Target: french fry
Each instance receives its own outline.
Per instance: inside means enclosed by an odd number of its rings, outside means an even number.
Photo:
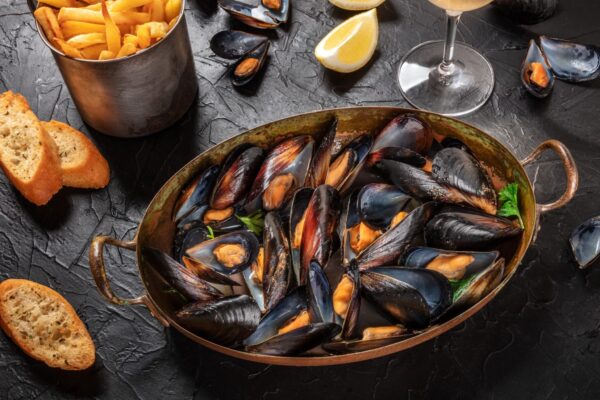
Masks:
[[[180,12],[182,4],[182,0],[167,0],[165,7],[165,20],[170,22],[170,21],[178,16]]]
[[[84,3],[92,5],[90,4],[99,4],[102,2],[99,0],[82,0]]]
[[[100,11],[101,11],[101,2],[97,2],[99,3],[92,4],[85,7],[84,8],[89,10]]]
[[[168,24],[168,31],[169,31],[174,27],[178,20],[178,18],[173,18]]]
[[[40,3],[42,3],[47,5],[58,9],[64,7],[72,7],[76,6],[75,1],[69,0],[40,0]]]
[[[133,54],[136,53],[137,49],[135,45],[131,43],[125,43],[121,48],[119,52],[116,56],[116,58],[119,58],[128,56]]]
[[[112,12],[116,12],[125,11],[149,4],[154,0],[117,0],[111,5],[110,10]]]
[[[103,50],[99,55],[98,60],[108,60],[113,59],[115,58],[115,54],[112,52],[108,50]]]
[[[165,35],[168,30],[168,24],[165,22],[156,22],[152,21],[144,24],[142,25],[148,27],[150,33],[150,37],[153,39],[159,39],[163,37]]]
[[[52,41],[56,37],[63,39],[64,37],[53,10],[48,7],[41,7],[35,10],[34,15],[36,19],[42,28],[48,40]]]
[[[54,38],[53,41],[62,51],[66,55],[69,57],[76,58],[84,58],[80,51],[72,46],[68,44],[62,39],[58,38]]]
[[[142,25],[138,25],[136,28],[136,35],[138,39],[138,46],[142,49],[149,47],[151,43],[150,31],[149,27],[144,24]]]
[[[128,43],[132,44],[136,47],[139,47],[139,42],[138,37],[132,34],[125,34],[123,37],[123,45],[128,44]]]
[[[90,33],[82,34],[74,36],[66,41],[66,43],[73,47],[77,49],[82,49],[93,45],[106,43],[106,37],[104,33],[100,33],[96,32],[97,33]]]
[[[74,36],[83,34],[92,33],[105,33],[105,28],[103,24],[95,24],[86,22],[76,21],[65,21],[60,25],[63,34],[65,38],[70,38]]]
[[[87,59],[98,59],[101,52],[107,50],[106,44],[105,43],[103,44],[99,44],[87,47],[80,50],[81,54]]]
[[[113,21],[109,12],[107,8],[105,0],[102,0],[102,13],[104,20],[105,24],[105,28],[106,40],[108,50],[114,54],[118,54],[121,47],[121,34],[119,29],[115,22]]]
[[[163,0],[153,0],[150,6],[150,10],[151,20],[153,21],[160,22],[165,20],[165,6],[163,2]]]
[[[98,10],[92,10],[85,8],[78,8],[64,7],[59,10],[58,19],[59,23],[62,23],[66,21],[76,21],[103,24],[104,20],[102,12]],[[150,21],[150,15],[147,13],[128,11],[126,12],[115,12],[110,14],[112,19],[115,24],[142,24]]]

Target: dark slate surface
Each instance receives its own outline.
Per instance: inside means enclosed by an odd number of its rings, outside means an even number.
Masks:
[[[233,24],[229,17],[216,9],[215,0],[191,0],[187,14],[200,89],[198,100],[182,121],[168,131],[146,139],[118,140],[90,132],[81,119],[47,49],[39,38],[23,0],[7,0],[0,5],[0,88],[23,92],[40,118],[63,120],[91,135],[112,166],[112,181],[107,189],[96,191],[64,189],[45,207],[31,206],[0,176],[0,279],[22,276],[53,287],[71,301],[89,328],[97,346],[97,363],[84,373],[68,373],[49,369],[25,356],[10,340],[0,333],[0,399],[59,399],[82,398],[115,399],[318,399],[429,399],[600,399],[600,266],[581,272],[573,264],[565,239],[579,221],[600,213],[597,197],[600,193],[600,81],[576,86],[558,82],[551,97],[542,101],[531,98],[519,85],[518,71],[527,41],[536,32],[600,44],[600,2],[585,0],[564,1],[555,17],[534,27],[517,27],[490,7],[464,16],[459,36],[484,52],[493,64],[498,82],[489,104],[466,120],[488,131],[522,158],[544,139],[555,138],[567,143],[577,160],[581,175],[581,187],[572,204],[543,218],[541,233],[509,286],[483,311],[450,333],[408,351],[377,360],[347,366],[299,369],[267,366],[239,361],[204,349],[171,330],[164,330],[143,307],[116,307],[107,304],[96,291],[87,266],[88,243],[93,236],[101,233],[131,239],[147,204],[166,179],[197,154],[220,141],[249,128],[298,112],[348,105],[407,105],[401,98],[394,79],[397,63],[408,49],[422,41],[443,37],[443,14],[424,0],[388,0],[380,9],[380,42],[376,56],[363,71],[343,76],[323,70],[316,62],[311,52],[320,37],[351,14],[336,9],[326,1],[295,0],[290,23],[271,34],[274,40],[270,63],[255,86],[237,91],[221,75],[225,65],[211,54],[207,44],[213,34]],[[113,285],[121,295],[132,297],[141,291],[132,253],[111,251],[108,258]],[[549,200],[563,189],[564,179],[559,162],[549,156],[530,170],[540,201]]]

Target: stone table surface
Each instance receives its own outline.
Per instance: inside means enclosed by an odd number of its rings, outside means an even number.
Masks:
[[[493,135],[521,158],[542,141],[553,137],[567,144],[578,162],[582,185],[570,205],[544,216],[541,230],[513,280],[483,311],[447,334],[402,353],[358,364],[321,368],[302,368],[266,366],[230,358],[198,346],[170,328],[165,331],[143,306],[119,307],[107,304],[96,289],[89,271],[87,255],[90,239],[103,233],[130,240],[152,196],[173,173],[203,150],[242,131],[294,113],[352,105],[405,105],[394,80],[399,59],[417,43],[443,37],[443,13],[424,0],[388,0],[379,8],[380,42],[375,57],[363,70],[346,76],[323,70],[311,52],[320,38],[353,13],[341,11],[324,0],[294,0],[290,23],[270,33],[273,40],[268,66],[253,86],[236,91],[227,79],[220,79],[226,65],[212,54],[207,43],[216,32],[238,24],[217,8],[214,0],[189,0],[186,11],[200,91],[192,109],[172,129],[144,139],[122,140],[91,132],[81,119],[48,50],[38,36],[24,0],[4,0],[0,6],[0,89],[22,92],[40,118],[62,120],[89,134],[109,161],[113,172],[109,187],[98,191],[63,189],[46,207],[35,207],[23,199],[0,174],[0,278],[28,278],[58,290],[74,305],[97,344],[97,363],[86,372],[72,373],[53,370],[25,356],[6,336],[0,333],[0,399],[324,399],[600,399],[600,266],[583,271],[575,268],[566,239],[577,223],[600,213],[600,81],[577,85],[557,82],[551,97],[540,101],[527,94],[520,84],[519,71],[528,40],[541,33],[600,45],[600,2],[585,0],[562,1],[555,17],[535,26],[517,26],[491,6],[464,15],[458,37],[484,52],[493,65],[497,80],[493,97],[479,112],[463,118]],[[132,253],[111,250],[106,256],[111,266],[109,273],[117,292],[131,298],[142,291]],[[548,201],[563,191],[564,178],[560,162],[548,155],[528,171],[535,185],[539,201]]]

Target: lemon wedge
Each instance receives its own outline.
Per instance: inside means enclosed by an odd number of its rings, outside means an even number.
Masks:
[[[369,10],[378,6],[382,4],[386,0],[329,0],[331,4],[342,9],[355,11],[362,10]]]
[[[336,27],[320,41],[315,50],[315,56],[323,66],[334,71],[347,73],[356,71],[366,65],[373,55],[377,45],[378,39],[378,23],[376,9],[375,9],[356,15]]]

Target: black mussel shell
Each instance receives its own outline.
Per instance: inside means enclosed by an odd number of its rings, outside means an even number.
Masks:
[[[211,39],[210,46],[211,50],[218,56],[229,59],[239,59],[268,40],[267,36],[258,35],[236,30],[226,30],[218,33]]]
[[[332,291],[328,279],[320,265],[316,262],[311,262],[309,268],[307,289],[308,287],[308,302],[311,322],[334,322],[334,314],[332,298]]]
[[[182,259],[185,254],[186,250],[194,246],[207,240],[209,236],[209,232],[207,228],[203,224],[199,223],[198,225],[190,229],[184,233],[182,233],[183,237],[178,247],[178,251],[176,254],[178,260],[182,262]]]
[[[600,47],[592,45],[579,44],[564,40],[551,38],[544,36],[540,36],[540,43],[541,49],[547,61],[555,76],[559,79],[571,82],[579,82],[592,80],[600,76]]]
[[[247,346],[246,350],[253,353],[258,353],[275,356],[288,356],[300,354],[313,348],[325,342],[328,342],[340,332],[340,326],[334,323],[312,323],[286,333],[276,336],[265,342],[252,346]]]
[[[570,245],[575,258],[580,268],[586,268],[596,261],[600,255],[600,216],[589,219],[575,229],[570,237]]]
[[[361,222],[361,220],[358,208],[358,201],[359,191],[357,190],[350,194],[344,202],[343,209],[338,227],[338,235],[341,239],[342,243],[341,245],[342,249],[342,261],[344,265],[348,265],[357,255],[351,246],[350,232],[352,227],[354,227]]]
[[[283,208],[299,187],[303,187],[307,178],[312,156],[314,144],[313,137],[306,135],[302,135],[283,140],[274,146],[267,155],[252,186],[246,207],[249,213],[261,208],[266,211],[277,210]]]
[[[425,235],[428,246],[437,247],[450,250],[470,250],[474,249],[487,248],[501,240],[519,235],[523,230],[510,220],[505,218],[485,214],[472,210],[465,209],[461,211],[442,212],[431,219],[427,224],[425,228]]]
[[[553,15],[557,7],[558,0],[495,0],[495,5],[510,18],[511,22],[514,22],[522,24],[534,24],[545,20]]]
[[[189,330],[199,334],[203,337],[220,344],[229,345],[242,341],[256,329],[260,320],[261,312],[255,301],[247,295],[238,295],[211,301],[193,303],[185,306],[176,313],[177,322]]]
[[[437,153],[433,159],[431,176],[438,182],[442,184],[459,190],[464,196],[465,200],[470,204],[492,215],[496,214],[497,203],[496,198],[496,193],[494,189],[490,178],[477,159],[468,153],[458,148],[445,148]]]
[[[505,260],[502,258],[495,262],[486,269],[473,277],[454,283],[452,311],[461,311],[475,304],[498,286],[504,275]]]
[[[391,185],[379,183],[365,185],[360,191],[358,197],[358,208],[360,219],[370,227],[376,230],[384,230],[389,227],[393,219],[399,212],[404,211],[408,212],[415,208],[415,203],[414,199],[401,190]]]
[[[425,166],[427,161],[421,154],[407,148],[399,147],[384,147],[377,150],[372,150],[367,159],[366,164],[369,167],[375,166],[380,160],[390,160],[397,161],[421,168]]]
[[[309,173],[307,185],[310,187],[314,188],[325,183],[332,156],[332,151],[337,130],[337,120],[335,117],[329,126],[327,131],[320,141],[313,157],[312,164]]]
[[[218,0],[219,6],[233,17],[245,24],[252,27],[262,29],[270,29],[275,28],[282,22],[274,18],[271,10],[261,5],[252,5],[234,0]]]
[[[326,180],[326,184],[330,185],[343,194],[349,190],[352,184],[362,169],[371,150],[373,141],[371,135],[361,135],[352,141],[342,149],[335,159],[330,165]]]
[[[345,354],[366,351],[378,348],[402,341],[414,335],[413,333],[406,333],[404,334],[400,334],[396,336],[391,336],[378,339],[372,339],[366,340],[362,339],[352,340],[336,340],[322,345],[323,349],[333,354]]]
[[[461,279],[469,277],[482,271],[492,265],[499,255],[498,251],[479,252],[469,251],[454,251],[423,247],[416,247],[409,250],[403,258],[401,265],[413,268],[426,268],[434,270],[441,273],[449,279]]]
[[[303,219],[314,189],[307,187],[297,190],[291,201],[289,227],[289,237],[292,260],[292,264],[297,283],[300,281],[300,252],[303,229],[304,223]]]
[[[432,144],[433,138],[433,132],[429,124],[413,115],[407,114],[397,116],[388,123],[376,137],[374,142],[372,151],[376,151],[386,147],[402,147],[424,155],[428,152]]]
[[[183,265],[201,279],[209,283],[212,283],[217,285],[234,286],[241,286],[238,282],[234,280],[227,275],[218,272],[213,269],[202,264],[188,257],[184,256],[182,259]]]
[[[423,229],[438,207],[437,203],[429,202],[415,209],[404,219],[397,225],[379,237],[364,250],[356,259],[358,265],[361,270],[364,270],[383,265],[394,265],[409,247],[421,245],[424,243],[423,238]]]
[[[260,45],[255,49],[251,51],[232,66],[231,71],[231,79],[234,86],[242,86],[247,84],[256,76],[263,66],[267,58],[268,51],[271,43],[268,41]]]
[[[255,146],[241,145],[228,154],[210,199],[210,208],[222,210],[233,206],[245,198],[263,161],[263,150]]]
[[[198,244],[186,250],[186,255],[194,260],[219,272],[227,275],[231,275],[240,272],[249,267],[256,259],[260,247],[256,237],[251,231],[235,231]],[[224,260],[223,257],[232,257],[232,261]]]
[[[261,0],[262,6],[268,9],[268,12],[274,19],[283,23],[287,22],[290,4],[290,0]]]
[[[276,212],[269,212],[265,217],[263,235],[264,257],[264,265],[262,282],[265,305],[266,310],[270,310],[285,297],[291,285],[293,277],[293,272],[291,264],[291,257],[288,240],[284,232],[281,220]]]
[[[320,265],[325,267],[333,251],[335,240],[336,228],[338,224],[340,212],[340,197],[337,191],[330,186],[326,185],[320,185],[313,193],[307,207],[301,244],[300,255],[300,285],[306,284],[308,276],[309,266],[312,261],[316,261]]]
[[[204,171],[182,192],[175,205],[173,221],[179,221],[198,208],[208,203],[208,199],[219,173],[219,166],[211,166]]]
[[[224,296],[220,291],[197,276],[165,253],[159,250],[151,248],[142,248],[142,259],[147,263],[174,289],[190,301],[210,301]]]
[[[521,81],[526,90],[533,95],[539,98],[543,98],[549,95],[554,85],[554,76],[549,66],[540,49],[534,40],[530,40],[529,49],[521,68]],[[540,78],[545,80],[544,83],[538,82],[533,78],[540,75]]]
[[[419,329],[426,327],[450,307],[452,300],[452,289],[448,280],[438,272],[425,269],[417,269],[398,267],[380,267],[361,272],[361,280],[363,292],[370,300],[406,327]]]
[[[344,340],[348,340],[356,338],[361,302],[361,283],[359,270],[356,264],[352,263],[342,278],[342,279],[347,278],[352,282],[352,292],[349,301],[347,305],[347,309],[344,315],[338,315],[342,320],[342,325],[341,338]],[[336,300],[334,296],[334,301]]]

